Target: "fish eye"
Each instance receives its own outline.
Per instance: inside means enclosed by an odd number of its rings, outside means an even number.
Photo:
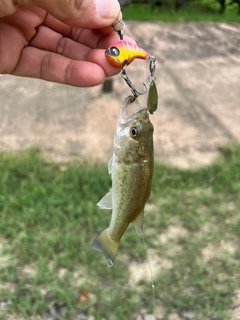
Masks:
[[[118,56],[120,53],[119,49],[115,47],[112,47],[108,50],[110,51],[110,55],[114,56]]]
[[[138,131],[136,127],[132,127],[134,128],[131,128],[131,134],[133,138],[136,138],[138,135]]]

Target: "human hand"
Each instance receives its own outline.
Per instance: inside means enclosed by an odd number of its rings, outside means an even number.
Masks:
[[[113,75],[119,72],[106,61],[104,53],[105,49],[113,43],[117,41],[117,36],[112,30],[111,26],[121,15],[119,4],[117,0],[37,0],[0,0],[0,73],[21,76],[38,78],[50,81],[77,86],[84,87],[97,85],[103,82],[105,78]]]

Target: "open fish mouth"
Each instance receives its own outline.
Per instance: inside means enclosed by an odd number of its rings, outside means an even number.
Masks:
[[[147,107],[142,107],[137,99],[130,95],[125,100],[120,114],[118,123],[121,124],[125,124],[133,120],[136,116],[136,114],[143,112],[141,111],[146,111],[148,114],[148,110]]]

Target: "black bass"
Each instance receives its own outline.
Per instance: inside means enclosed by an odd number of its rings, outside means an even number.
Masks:
[[[108,169],[112,179],[112,188],[98,204],[101,209],[112,209],[112,214],[109,227],[96,237],[92,244],[93,248],[103,253],[106,257],[108,266],[112,267],[120,239],[130,223],[133,223],[138,233],[142,232],[144,208],[147,200],[149,198],[153,173],[154,160],[153,151],[153,126],[149,118],[149,113],[147,107],[141,107],[137,99],[132,96],[126,98],[121,110],[115,135],[113,149],[113,155],[109,163]]]

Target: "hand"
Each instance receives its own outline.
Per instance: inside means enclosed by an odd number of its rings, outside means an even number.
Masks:
[[[77,86],[84,87],[97,85],[103,82],[105,78],[114,75],[120,71],[114,68],[106,61],[104,53],[105,49],[119,39],[110,26],[121,16],[120,8],[117,0],[77,0],[73,1],[69,0],[0,0],[0,73],[21,76],[38,78],[50,81]]]

